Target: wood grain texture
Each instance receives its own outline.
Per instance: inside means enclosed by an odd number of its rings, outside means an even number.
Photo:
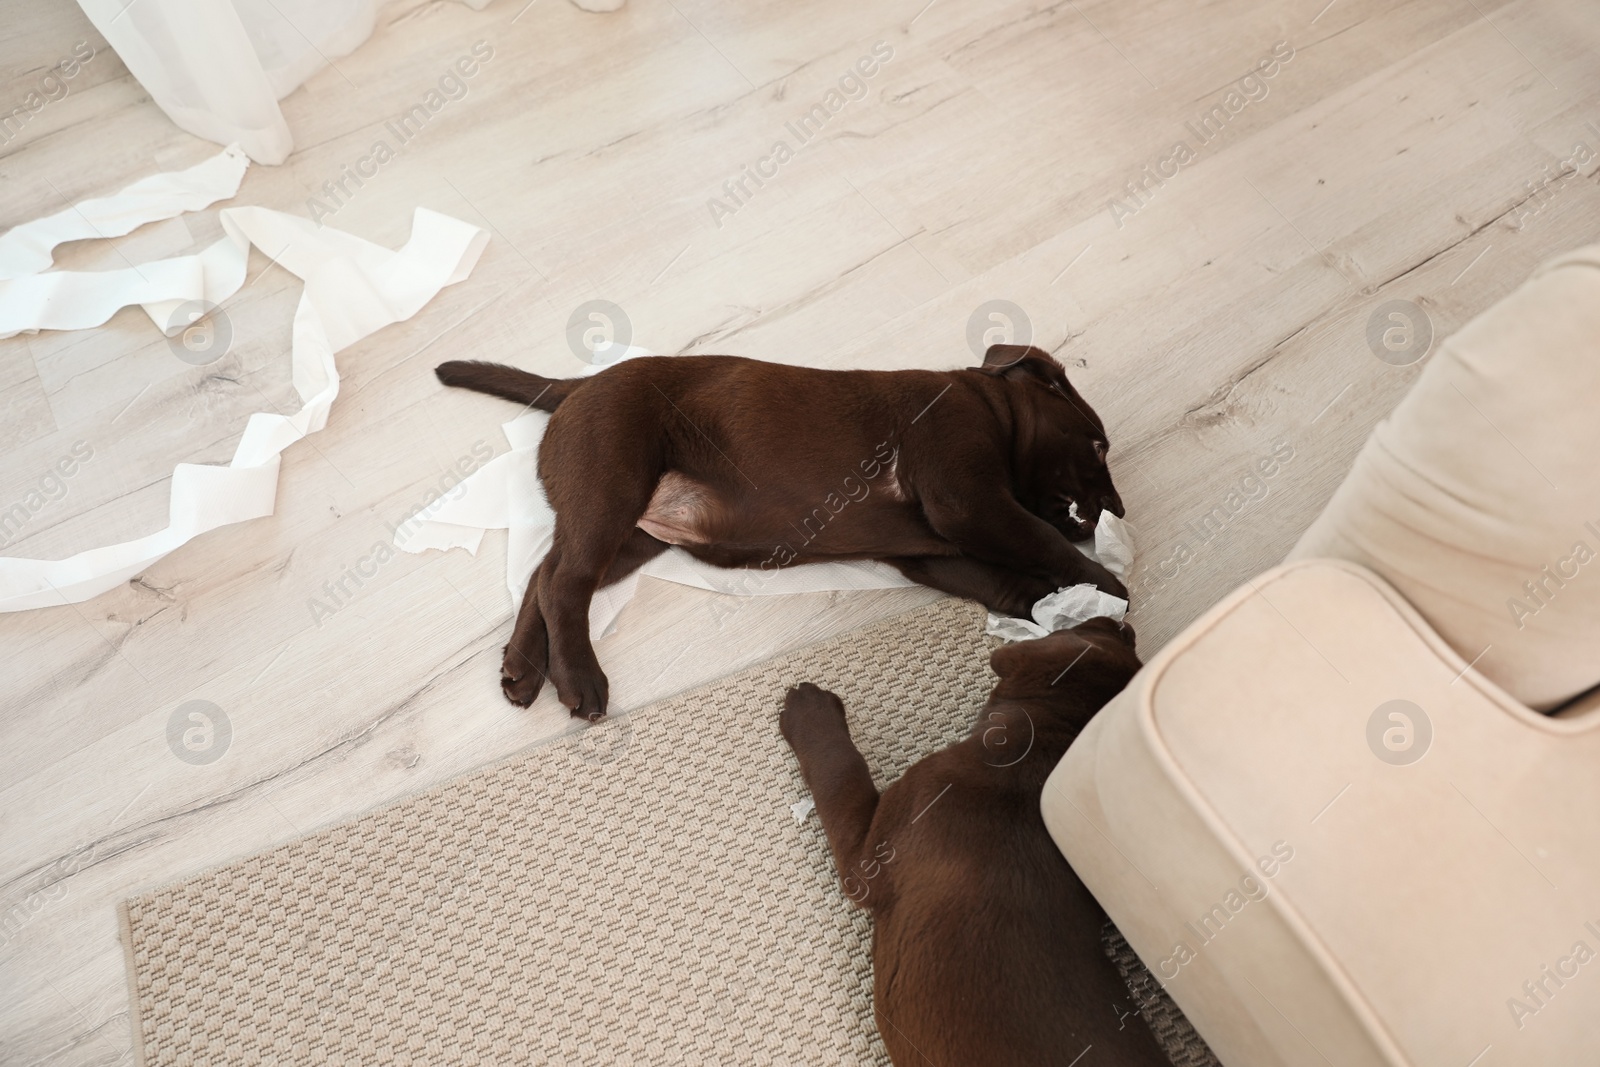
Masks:
[[[503,587],[503,535],[490,534],[481,551],[395,557],[330,618],[314,620],[307,603],[365,554],[479,440],[502,452],[509,404],[439,388],[430,367],[447,358],[495,359],[558,375],[580,369],[564,342],[568,314],[597,297],[626,308],[636,342],[664,352],[722,352],[833,367],[969,366],[968,318],[989,299],[1016,303],[1111,428],[1113,468],[1140,539],[1133,618],[1148,656],[1236,584],[1281,559],[1418,372],[1376,360],[1364,337],[1374,309],[1393,298],[1419,304],[1439,338],[1510,290],[1542,259],[1600,236],[1600,11],[1566,0],[1372,0],[906,3],[864,13],[859,4],[634,0],[618,15],[587,15],[558,0],[468,8],[408,0],[386,9],[372,41],[282,101],[298,150],[281,168],[252,167],[236,201],[303,213],[479,40],[495,51],[453,100],[325,221],[394,247],[420,204],[484,225],[494,236],[476,272],[421,311],[340,354],[344,384],[326,430],[285,453],[276,515],[202,536],[125,586],[84,605],[0,616],[0,1063],[116,1064],[130,1047],[116,901],[372,808],[573,728],[550,694],[524,712],[499,697],[496,666],[513,607]],[[236,340],[224,360],[198,369],[175,359],[138,309],[123,310],[102,330],[0,341],[0,508],[22,498],[80,440],[94,453],[1,551],[52,558],[161,526],[175,460],[226,461],[251,410],[296,407],[286,355],[299,282],[253,251],[248,285],[226,305]],[[599,649],[619,708],[634,708],[799,645],[928,601],[925,590],[748,599],[723,623],[718,597],[648,580]],[[172,126],[108,51],[0,151],[0,227],[216,152]],[[735,210],[714,214],[709,202],[757,162],[881,40],[894,56]],[[91,31],[73,4],[53,0],[0,46],[0,86],[12,99]],[[60,266],[90,269],[193,250],[220,235],[215,209],[59,252]],[[167,718],[191,698],[224,708],[235,734],[225,757],[205,767],[179,762],[166,745]],[[1204,543],[1192,531],[1281,442],[1294,449],[1265,494]],[[1294,55],[1204,144],[1189,129],[1282,41]],[[1183,138],[1195,156],[1128,213],[1126,186]],[[1592,152],[1576,175],[1551,181],[1581,141]]]

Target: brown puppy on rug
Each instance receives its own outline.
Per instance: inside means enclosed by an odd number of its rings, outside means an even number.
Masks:
[[[674,543],[712,565],[763,570],[822,560],[875,559],[891,563],[916,582],[979,601],[996,611],[1025,616],[1034,601],[1061,586],[1088,582],[1125,597],[1122,583],[1069,542],[1089,538],[1102,509],[1124,515],[1106,463],[1107,437],[1100,419],[1069,383],[1061,365],[1038,348],[998,344],[987,351],[983,367],[951,371],[833,371],[723,356],[646,357],[622,362],[590,378],[557,380],[494,364],[449,361],[436,368],[440,381],[554,412],[538,451],[538,472],[556,517],[552,547],[530,582],[502,664],[502,690],[514,704],[530,705],[547,676],[572,714],[596,720],[605,713],[609,687],[588,637],[588,614],[595,590],[619,580]]]
[[[808,683],[789,690],[779,722],[811,793],[847,895],[874,915],[874,1002],[880,1033],[896,1066],[1067,1067],[1093,1048],[1085,1063],[1169,1067],[1147,1026],[1120,1017],[1114,1006],[1129,994],[1101,943],[1105,914],[1062,856],[1044,826],[1039,805],[1046,778],[1089,719],[1140,669],[1131,628],[1099,618],[1043,638],[1000,647],[990,658],[998,682],[969,737],[916,763],[880,796],[848,732],[843,705],[835,695]]]

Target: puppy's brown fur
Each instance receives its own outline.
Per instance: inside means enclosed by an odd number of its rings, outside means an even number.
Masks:
[[[1121,582],[1069,543],[1089,537],[1102,509],[1124,514],[1105,461],[1108,444],[1102,423],[1049,354],[1032,347],[996,345],[979,368],[951,371],[829,371],[723,356],[650,357],[626,361],[585,380],[554,380],[493,364],[450,362],[436,368],[440,380],[554,412],[539,449],[538,470],[556,517],[552,546],[530,583],[502,665],[502,688],[510,701],[527,706],[548,677],[573,714],[594,719],[605,713],[609,687],[587,636],[592,595],[675,543],[711,564],[768,571],[794,563],[847,559],[884,559],[921,584],[981,601],[995,611],[1024,616],[1035,600],[1060,586],[1086,582],[1125,596]]]
[[[1045,779],[1085,724],[1138,670],[1131,629],[1097,618],[1070,630],[1000,648],[990,659],[1000,679],[967,739],[919,761],[880,796],[850,737],[841,700],[808,682],[789,691],[779,723],[810,789],[847,895],[873,913],[875,1005],[880,1033],[896,1067],[951,1064],[966,1067],[1065,1067],[1093,1047],[1088,1063],[1136,1067],[1168,1067],[1144,1022],[1117,1008],[1131,998],[1100,943],[1105,914],[1056,848],[1041,819],[1040,802]]]

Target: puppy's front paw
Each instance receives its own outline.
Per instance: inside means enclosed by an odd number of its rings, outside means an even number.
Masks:
[[[824,724],[842,725],[845,721],[845,712],[842,702],[838,696],[809,682],[803,682],[789,689],[786,694],[779,724],[781,733],[793,748],[798,736],[812,726]]]
[[[1130,599],[1126,585],[1103,565],[1096,561],[1086,558],[1082,561],[1084,568],[1081,574],[1064,584],[1076,584],[1080,582],[1089,582],[1105,593],[1126,600]]]
[[[1019,574],[1002,583],[998,582],[990,597],[980,598],[991,611],[999,615],[1023,619],[1030,618],[1033,606],[1039,600],[1055,592],[1059,586],[1048,579],[1031,575]]]

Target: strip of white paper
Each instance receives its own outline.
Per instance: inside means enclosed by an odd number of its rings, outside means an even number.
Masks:
[[[91,549],[59,561],[0,557],[0,612],[80,602],[116,587],[202,532],[273,513],[281,452],[291,444],[324,427],[340,382],[333,354],[387,325],[411,317],[445,286],[467,278],[488,240],[487,231],[427,209],[416,209],[410,240],[398,252],[299,217],[258,207],[223,209],[219,214],[226,236],[198,255],[156,262],[131,271],[51,273],[0,284],[62,279],[24,292],[33,299],[7,307],[8,323],[22,329],[96,326],[121,307],[140,302],[159,325],[171,322],[178,307],[189,299],[218,304],[241,286],[252,243],[306,282],[294,315],[291,353],[292,381],[304,405],[292,415],[252,413],[230,464],[224,467],[179,463],[172,476],[168,527],[132,541]],[[135,204],[100,203],[97,213],[131,229],[143,222],[175,217],[198,198],[225,187],[230,175],[219,166],[207,181],[145,182]],[[49,234],[20,243],[19,262],[36,260]]]
[[[462,547],[475,555],[485,529],[508,528],[506,583],[512,606],[519,605],[531,575],[550,547],[555,520],[536,473],[538,447],[550,415],[532,410],[502,425],[512,450],[495,458],[396,530],[395,545],[409,552]],[[702,562],[676,546],[651,560],[628,578],[598,592],[591,605],[590,636],[596,639],[610,632],[619,613],[635,594],[640,574],[727,595],[759,596],[825,591],[907,587],[915,584],[891,566],[873,561],[847,561],[805,564],[765,571],[751,568],[721,568]],[[1104,520],[1120,521],[1104,512],[1093,549],[1079,547],[1117,573],[1131,562],[1132,543],[1125,538],[1126,525],[1107,527]],[[603,356],[574,376],[588,376],[619,360],[652,354],[647,349],[633,347]],[[1127,602],[1108,596],[1126,612]]]
[[[54,248],[69,241],[123,236],[142,225],[200,209],[235,195],[250,161],[238,145],[231,145],[219,154],[184,171],[158,174],[136,181],[110,197],[85,200],[54,214],[13,228],[0,237],[0,281],[44,271],[52,265]]]

